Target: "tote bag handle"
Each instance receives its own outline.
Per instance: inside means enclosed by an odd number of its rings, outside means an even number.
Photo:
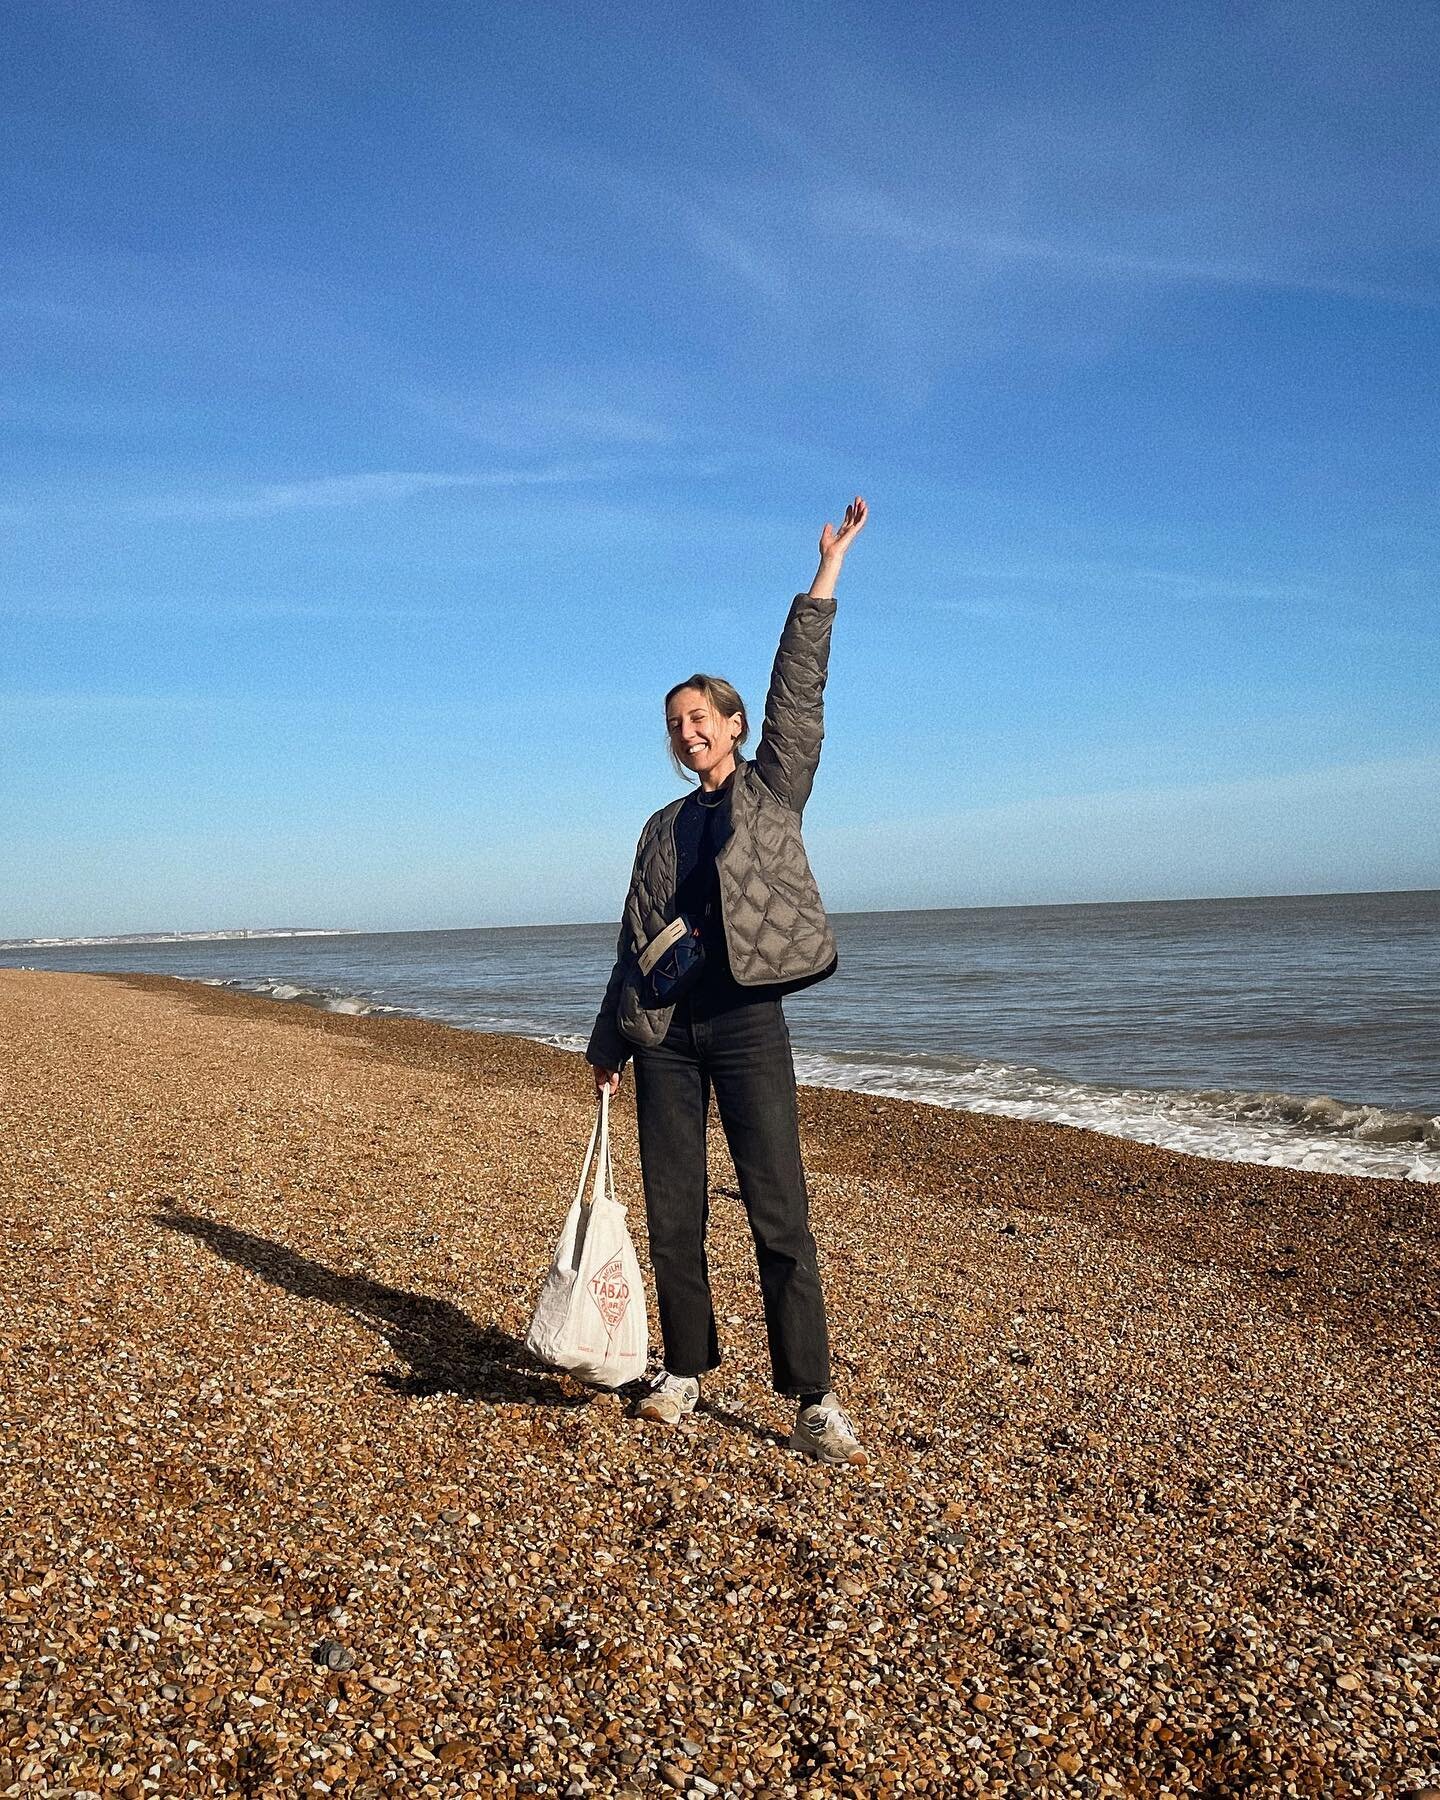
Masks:
[[[599,1092],[595,1121],[581,1170],[575,1197],[577,1202],[593,1206],[602,1197],[615,1198],[609,1127],[609,1087],[602,1087]],[[587,1180],[591,1183],[589,1200],[584,1199]]]

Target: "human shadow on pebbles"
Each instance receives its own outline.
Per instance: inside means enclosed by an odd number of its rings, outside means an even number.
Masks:
[[[696,1410],[698,1415],[711,1419],[726,1428],[751,1437],[764,1444],[784,1446],[788,1443],[788,1433],[760,1423],[702,1396]]]
[[[398,1289],[363,1275],[343,1274],[284,1245],[202,1216],[173,1209],[150,1215],[157,1225],[191,1236],[222,1258],[301,1298],[333,1306],[381,1336],[410,1372],[379,1371],[380,1382],[408,1398],[451,1393],[473,1400],[571,1408],[588,1406],[593,1396],[539,1371],[521,1341],[492,1325],[480,1325],[450,1301]]]

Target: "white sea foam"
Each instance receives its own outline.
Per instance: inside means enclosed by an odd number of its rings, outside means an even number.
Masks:
[[[1324,1130],[1313,1121],[1304,1125],[1281,1100],[1302,1111],[1307,1104],[1293,1096],[1206,1094],[1103,1086],[1074,1082],[1039,1070],[992,1062],[957,1070],[897,1059],[871,1060],[799,1051],[794,1056],[798,1078],[804,1082],[967,1110],[1074,1126],[1215,1160],[1432,1183],[1440,1180],[1440,1146],[1418,1139],[1386,1143]],[[1380,1116],[1383,1108],[1341,1109]]]
[[[395,1013],[403,1010],[373,1001],[363,996],[337,993],[269,978],[205,978],[205,984],[226,987],[279,1001],[296,1002],[335,1014],[364,1017],[374,1012]]]
[[[1158,1090],[1077,1081],[1051,1071],[1018,1064],[922,1054],[844,1054],[796,1050],[797,1078],[806,1083],[958,1109],[1074,1126],[1211,1159],[1357,1176],[1440,1183],[1440,1120],[1418,1113],[1345,1103],[1323,1095],[1308,1096],[1274,1092]],[[416,1013],[353,994],[328,992],[269,977],[206,981],[352,1016]],[[539,1030],[535,1018],[467,1006],[461,1011],[429,1014],[461,1028],[521,1035],[573,1053],[583,1053],[588,1040],[582,1035]]]

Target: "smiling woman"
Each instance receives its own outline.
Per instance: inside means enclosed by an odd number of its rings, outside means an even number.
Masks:
[[[713,789],[717,782],[711,777],[749,737],[749,720],[742,698],[732,684],[722,678],[698,673],[672,688],[666,696],[666,729],[671,759],[683,775],[698,774],[702,788]]]
[[[666,727],[671,760],[698,788],[654,814],[641,833],[612,973],[586,1052],[599,1090],[615,1090],[625,1061],[635,1056],[638,1129],[651,1254],[666,1362],[640,1407],[642,1417],[673,1426],[698,1405],[700,1376],[719,1365],[720,1353],[704,1248],[708,1206],[706,1123],[713,1089],[756,1247],[775,1389],[799,1402],[790,1446],[827,1463],[862,1465],[868,1459],[830,1387],[829,1339],[800,1149],[794,1067],[781,998],[834,972],[835,944],[805,853],[799,825],[819,761],[835,584],[846,552],[867,519],[866,502],[856,495],[838,531],[826,522],[816,580],[792,603],[776,654],[755,761],[740,756],[749,723],[742,699],[730,683],[697,673],[666,695]]]

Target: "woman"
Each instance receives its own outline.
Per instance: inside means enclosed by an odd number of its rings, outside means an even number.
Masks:
[[[775,1389],[798,1400],[791,1446],[827,1463],[863,1465],[868,1458],[831,1388],[827,1328],[799,1143],[795,1076],[781,996],[834,973],[836,949],[800,837],[800,820],[818,765],[835,586],[846,553],[868,517],[864,499],[856,496],[837,531],[826,521],[815,580],[791,605],[776,657],[754,762],[739,754],[750,730],[744,704],[729,682],[696,674],[665,697],[670,756],[699,787],[651,816],[640,837],[614,966],[587,1050],[597,1089],[617,1090],[624,1061],[635,1058],[637,1119],[650,1246],[666,1362],[640,1406],[641,1417],[674,1426],[697,1406],[700,1377],[721,1361],[704,1244],[708,1214],[706,1122],[713,1089],[755,1242]]]

